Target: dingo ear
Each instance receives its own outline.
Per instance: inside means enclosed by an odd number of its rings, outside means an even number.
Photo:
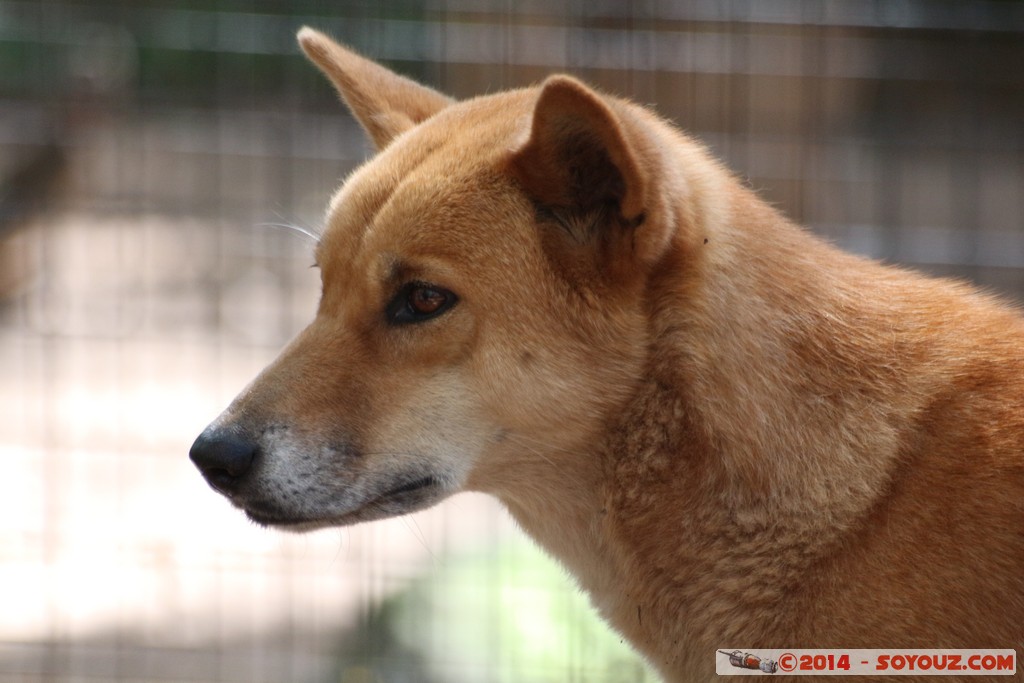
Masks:
[[[616,114],[599,95],[580,82],[568,76],[554,76],[545,81],[534,109],[530,135],[525,145],[515,153],[511,168],[524,188],[537,202],[550,208],[584,212],[613,206],[627,223],[635,225],[643,221],[646,208],[646,176],[625,129]]]
[[[299,31],[297,38],[304,52],[332,82],[351,111],[370,136],[378,150],[382,149],[401,133],[421,122],[453,102],[450,98],[400,75],[340,45],[325,35],[307,26]]]

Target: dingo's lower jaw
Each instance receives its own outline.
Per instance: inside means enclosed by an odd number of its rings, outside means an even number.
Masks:
[[[442,481],[436,477],[430,475],[397,484],[376,496],[368,496],[367,500],[358,503],[350,510],[341,512],[331,511],[322,516],[311,513],[284,510],[276,504],[261,500],[255,501],[242,501],[229,496],[233,503],[244,511],[249,519],[259,525],[299,532],[331,527],[344,526],[402,515],[430,507],[449,495]]]

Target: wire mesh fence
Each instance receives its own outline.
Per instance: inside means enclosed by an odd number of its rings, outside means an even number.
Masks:
[[[533,83],[552,71],[572,71],[604,89],[649,104],[699,138],[771,202],[812,229],[856,252],[974,281],[1016,299],[1024,287],[1024,2],[733,0],[596,2],[231,0],[67,2],[0,0],[0,463],[0,681],[499,681],[652,680],[650,674],[592,621],[571,585],[527,546],[494,502],[467,494],[414,517],[297,538],[255,529],[207,489],[185,456],[192,438],[313,314],[318,294],[310,241],[282,225],[317,227],[332,190],[368,154],[363,134],[293,45],[298,26],[311,24],[406,73],[460,97]]]

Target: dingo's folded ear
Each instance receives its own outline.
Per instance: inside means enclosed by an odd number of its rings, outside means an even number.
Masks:
[[[580,82],[568,76],[554,76],[545,81],[534,109],[530,136],[525,145],[515,153],[512,163],[513,171],[527,192],[539,203],[552,207],[587,211],[614,204],[623,218],[630,223],[641,223],[646,207],[646,174],[618,117],[599,95]]]
[[[316,64],[331,81],[353,114],[370,136],[378,150],[382,149],[401,133],[421,122],[453,102],[450,98],[400,75],[340,45],[325,35],[307,26],[299,31],[297,37],[301,47],[310,60]]]

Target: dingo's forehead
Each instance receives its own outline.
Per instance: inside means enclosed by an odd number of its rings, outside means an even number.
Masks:
[[[515,188],[502,166],[528,130],[532,92],[516,91],[455,104],[395,140],[385,150],[351,174],[330,202],[326,228],[317,249],[317,261],[324,270],[325,279],[347,279],[358,272],[415,268],[424,264],[456,264],[471,266],[481,256],[503,246],[510,247],[528,237],[529,203]]]

